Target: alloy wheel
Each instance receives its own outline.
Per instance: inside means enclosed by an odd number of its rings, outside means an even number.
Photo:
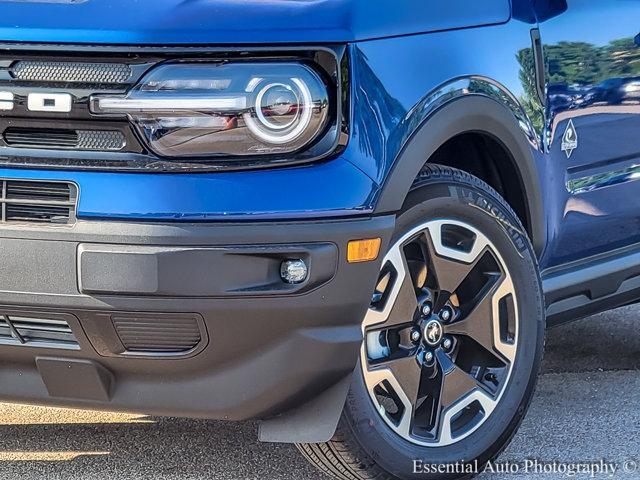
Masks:
[[[518,337],[518,318],[517,297],[509,270],[495,245],[475,227],[457,220],[442,219],[429,221],[412,229],[395,242],[385,257],[372,302],[363,322],[364,341],[361,356],[361,363],[368,392],[379,413],[389,427],[404,439],[419,445],[435,447],[453,444],[475,432],[492,414],[506,388],[516,356]]]

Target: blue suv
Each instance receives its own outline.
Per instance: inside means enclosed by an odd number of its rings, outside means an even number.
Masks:
[[[640,300],[640,48],[640,0],[154,0],[0,0],[0,396],[1,400],[228,420],[259,419],[261,441],[293,442],[313,464],[339,478],[467,478],[497,456],[513,436],[531,401],[543,351],[545,327]]]

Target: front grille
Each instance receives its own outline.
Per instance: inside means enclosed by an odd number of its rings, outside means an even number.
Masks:
[[[64,182],[50,182],[5,179],[1,181],[1,194],[0,201],[2,208],[1,222],[30,222],[60,224],[67,224],[75,222],[75,204],[77,197],[76,187],[72,184]]]
[[[128,315],[112,315],[112,322],[119,338],[127,352],[142,353],[180,353],[187,352],[196,348],[202,339],[197,319],[189,316],[178,316],[174,317],[166,315],[161,316],[126,314]]]
[[[4,139],[7,144],[11,146],[30,147],[74,148],[78,143],[78,136],[76,131],[72,130],[53,130],[21,128],[7,128],[4,133]]]
[[[6,144],[13,147],[34,148],[57,148],[93,151],[117,151],[123,149],[126,144],[126,139],[123,133],[119,131],[101,130],[43,129],[35,128],[8,127],[4,132],[3,136]]]
[[[5,194],[5,198],[9,200],[22,199],[43,200],[69,201],[71,189],[70,184],[59,182],[39,182],[12,180],[8,180],[3,183]]]
[[[98,56],[81,54],[77,52],[59,53],[36,50],[28,52],[5,51],[0,51],[0,96],[10,97],[10,101],[5,101],[4,109],[0,109],[0,165],[39,167],[68,167],[87,168],[137,165],[143,161],[148,162],[147,153],[126,116],[108,116],[99,119],[89,111],[89,100],[93,95],[124,94],[151,68],[161,60],[155,56],[126,53],[102,54]],[[31,106],[29,98],[34,93],[45,94],[65,94],[71,98],[69,111],[54,111]],[[45,216],[57,216],[57,212],[50,211]]]
[[[125,137],[120,131],[82,130],[76,130],[78,137],[77,149],[82,150],[111,151],[115,151],[123,149],[127,143]]]
[[[0,314],[0,344],[7,345],[18,345],[54,348],[76,349],[80,348],[77,340],[70,326],[67,321],[60,319],[15,315],[4,315]]]
[[[36,81],[82,83],[109,84],[118,84],[128,82],[133,74],[129,65],[122,63],[100,63],[78,62],[44,61],[25,61],[14,62],[9,71],[13,78],[20,80]]]

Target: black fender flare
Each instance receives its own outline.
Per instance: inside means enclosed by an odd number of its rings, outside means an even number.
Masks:
[[[384,183],[375,208],[375,214],[396,212],[400,209],[417,175],[434,152],[448,140],[462,133],[477,132],[489,135],[502,143],[511,156],[519,175],[526,199],[527,227],[531,233],[533,248],[539,256],[545,245],[546,236],[545,219],[541,193],[540,178],[535,160],[536,148],[523,130],[511,109],[490,97],[479,95],[470,95],[460,97],[445,104],[423,121],[403,147]]]

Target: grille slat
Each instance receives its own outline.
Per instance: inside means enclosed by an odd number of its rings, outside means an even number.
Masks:
[[[20,146],[63,147],[72,148],[78,144],[78,137],[76,131],[47,131],[31,129],[24,129],[10,128],[4,131],[4,138],[6,143],[11,146]]]
[[[43,183],[36,185],[26,183],[22,184],[21,183],[9,182],[7,196],[10,198],[16,198],[23,196],[31,198],[35,195],[41,195],[63,197],[68,197],[69,193],[69,186],[64,184],[47,184]]]
[[[120,340],[128,352],[153,353],[178,353],[187,352],[196,348],[202,339],[201,333],[197,320],[192,317],[159,317],[155,318],[130,316],[119,316],[113,315],[112,322]]]
[[[70,193],[70,188],[68,184],[60,183],[48,183],[42,182],[36,183],[7,181],[7,187],[6,198],[13,199],[41,199],[46,200],[55,198],[64,201],[69,199]]]
[[[50,223],[66,223],[68,217],[69,209],[62,207],[42,205],[7,204],[5,216],[5,221],[45,222]]]
[[[28,330],[34,332],[42,332],[63,333],[67,333],[65,334],[72,333],[70,329],[66,327],[56,327],[48,326],[44,327],[44,326],[33,325],[26,323],[13,322],[15,328],[19,330]]]
[[[40,205],[45,204],[45,206],[53,206],[66,207],[73,206],[73,202],[61,200],[62,201],[52,200],[30,199],[25,198],[21,199],[16,198],[12,199],[10,198],[6,200],[8,200],[14,205],[36,206]]]
[[[75,218],[75,203],[77,196],[75,188],[72,184],[60,182],[47,182],[12,180],[0,180],[1,188],[2,222],[30,222],[64,224],[72,223]]]
[[[80,349],[79,344],[69,324],[64,320],[30,317],[15,315],[0,315],[0,343],[5,344],[55,348]]]

